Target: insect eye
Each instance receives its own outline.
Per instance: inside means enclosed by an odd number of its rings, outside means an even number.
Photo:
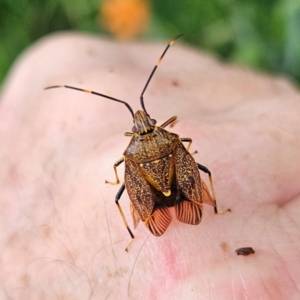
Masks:
[[[150,121],[152,126],[153,125],[154,125],[158,122],[154,119],[151,119]]]
[[[132,127],[132,131],[134,134],[137,130],[135,126]]]

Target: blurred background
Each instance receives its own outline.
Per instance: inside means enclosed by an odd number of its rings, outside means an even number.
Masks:
[[[299,85],[300,81],[300,0],[182,0],[88,0],[0,0],[0,85],[10,66],[22,50],[44,35],[58,30],[74,30],[108,36],[115,39],[126,41],[134,39],[143,40],[161,40],[168,41],[179,34],[184,33],[183,39],[187,43],[213,54],[223,60],[230,61],[275,74],[283,74],[291,78]]]

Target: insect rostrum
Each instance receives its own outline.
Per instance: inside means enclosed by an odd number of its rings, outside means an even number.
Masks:
[[[131,201],[130,206],[135,229],[140,220],[145,224],[153,235],[162,236],[171,222],[171,217],[168,207],[174,206],[177,219],[184,223],[195,225],[201,223],[203,202],[214,207],[214,212],[218,214],[215,196],[211,173],[207,168],[197,163],[189,152],[192,139],[188,138],[181,138],[176,134],[163,129],[176,120],[176,116],[171,118],[158,127],[155,120],[151,119],[145,108],[143,96],[152,77],[166,52],[179,36],[170,42],[165,49],[151,73],[141,94],[140,99],[142,110],[138,110],[135,114],[129,104],[124,101],[96,92],[66,85],[59,85],[47,87],[46,89],[63,87],[93,94],[124,104],[132,115],[134,125],[131,132],[126,132],[125,136],[131,137],[130,142],[121,159],[114,164],[114,168],[116,179],[115,183],[107,181],[105,183],[116,184],[120,182],[116,168],[124,161],[125,165],[125,180],[118,192],[115,199],[117,205],[126,227],[132,239],[126,249],[135,237],[129,227],[123,212],[119,204],[119,200],[126,188]],[[200,177],[199,169],[208,174],[210,183],[210,192]],[[182,144],[188,142],[187,147]]]

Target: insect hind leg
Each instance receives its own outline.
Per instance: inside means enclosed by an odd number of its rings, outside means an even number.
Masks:
[[[119,201],[125,189],[125,184],[122,184],[122,185],[117,194],[115,198],[115,202],[118,208],[125,225],[131,237],[131,239],[125,249],[127,252],[129,247],[133,241],[135,237],[130,229],[124,214],[122,209],[120,205],[119,206]]]
[[[220,211],[217,209],[217,205],[214,188],[212,179],[211,172],[204,166],[198,163],[197,164],[198,168],[202,171],[208,174],[209,178],[210,185],[211,191],[211,196],[213,203],[214,204],[210,203],[211,201],[203,201],[206,203],[214,206],[214,213],[217,214],[222,214],[226,212],[231,212],[230,208]],[[202,182],[202,187],[203,191],[207,193],[208,197],[210,197],[209,191],[208,191],[206,186],[204,182]],[[205,200],[205,198],[203,199]]]

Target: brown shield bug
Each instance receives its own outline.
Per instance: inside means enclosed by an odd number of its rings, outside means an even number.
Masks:
[[[181,35],[169,42],[151,73],[141,93],[140,100],[142,110],[138,110],[135,114],[129,104],[121,100],[96,92],[65,85],[50,86],[44,89],[61,88],[67,88],[89,93],[122,103],[127,107],[133,118],[133,125],[132,132],[125,132],[125,136],[131,137],[131,140],[121,159],[114,164],[114,170],[116,178],[115,182],[106,181],[105,183],[116,184],[120,182],[116,168],[125,161],[125,180],[116,196],[115,201],[131,238],[126,250],[135,237],[129,227],[122,209],[118,203],[126,187],[131,202],[130,207],[135,229],[141,219],[153,235],[162,236],[171,222],[171,215],[168,208],[174,206],[177,219],[186,224],[196,225],[200,223],[202,216],[202,207],[203,203],[213,206],[215,213],[223,213],[223,211],[218,212],[212,178],[211,173],[206,167],[196,162],[189,151],[192,140],[191,138],[181,138],[176,134],[163,129],[176,120],[176,116],[169,119],[160,126],[156,126],[156,120],[151,119],[145,108],[143,96],[158,66],[169,48]],[[209,175],[210,191],[200,177],[199,169]],[[183,146],[183,142],[187,142],[187,147]]]

